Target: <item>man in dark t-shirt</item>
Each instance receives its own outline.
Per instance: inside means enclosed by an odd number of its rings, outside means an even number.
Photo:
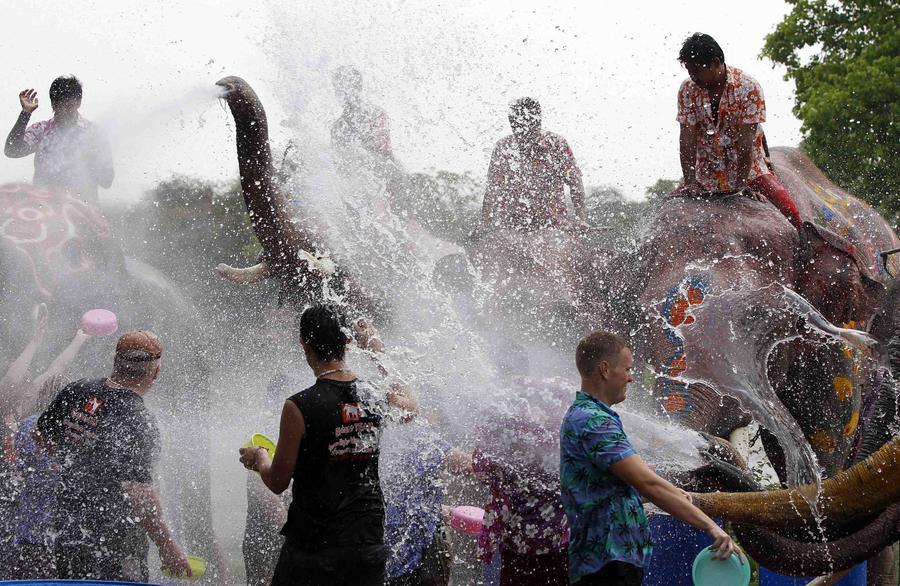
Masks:
[[[155,419],[144,404],[143,398],[158,377],[162,345],[152,332],[131,331],[118,339],[112,375],[104,379],[78,381],[65,387],[38,420],[33,435],[52,453],[60,468],[57,502],[53,517],[56,563],[60,578],[78,579],[147,581],[148,534],[158,546],[162,565],[177,573],[190,574],[185,554],[176,542],[162,517],[158,491],[153,486],[153,468],[159,452],[159,432]]]
[[[263,482],[276,494],[283,492],[293,479],[293,497],[282,533],[286,538],[272,580],[272,586],[336,585],[383,586],[386,557],[383,531],[384,503],[378,474],[379,444],[388,403],[407,410],[414,409],[414,399],[399,393],[383,395],[370,385],[358,380],[343,360],[348,341],[343,315],[336,306],[324,304],[309,307],[299,319],[299,337],[308,363],[317,379],[314,385],[292,396],[285,402],[274,460],[262,448],[241,448],[241,461],[247,468],[258,471]]]

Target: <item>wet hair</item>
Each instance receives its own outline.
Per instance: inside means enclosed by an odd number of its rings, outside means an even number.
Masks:
[[[70,100],[79,101],[82,99],[82,85],[79,79],[73,75],[64,75],[56,78],[51,84],[49,91],[49,96],[52,104]]]
[[[719,45],[710,35],[698,32],[685,39],[679,53],[678,59],[681,63],[705,66],[710,65],[715,59],[724,64],[725,60],[723,51]]]
[[[575,360],[577,369],[583,378],[590,375],[600,362],[615,359],[628,345],[622,337],[614,333],[603,331],[595,331],[580,341],[577,347]]]
[[[323,361],[342,360],[345,354],[349,331],[345,315],[336,305],[328,303],[311,305],[300,316],[297,323],[300,338],[314,350],[319,359]]]
[[[541,115],[541,107],[539,103],[536,99],[529,97],[522,97],[511,103],[509,112],[510,118],[518,118],[528,116],[536,118],[540,121]]]
[[[152,375],[159,363],[160,359],[143,350],[136,349],[116,353],[114,360],[113,371],[113,376],[132,380],[145,378]]]
[[[332,76],[332,82],[335,88],[346,90],[351,89],[357,91],[361,91],[363,82],[361,72],[356,68],[352,66],[341,66],[336,69]]]

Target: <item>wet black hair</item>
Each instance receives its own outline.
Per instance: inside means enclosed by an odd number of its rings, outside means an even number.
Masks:
[[[52,104],[61,101],[73,100],[80,101],[82,98],[82,85],[79,79],[73,75],[64,75],[56,78],[51,84],[49,91],[49,96]]]
[[[716,59],[724,64],[725,60],[723,51],[717,42],[710,35],[698,32],[685,39],[678,56],[678,60],[682,63],[686,64],[701,65],[709,65]]]
[[[510,116],[518,116],[527,112],[540,119],[541,115],[541,107],[539,103],[536,99],[529,97],[523,97],[516,100],[510,104]]]
[[[297,323],[300,338],[314,350],[321,361],[341,360],[344,358],[346,346],[348,342],[349,332],[345,315],[341,309],[336,305],[328,303],[320,303],[308,307],[300,316]]]

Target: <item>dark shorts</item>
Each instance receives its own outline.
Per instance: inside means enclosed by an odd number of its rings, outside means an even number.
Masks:
[[[300,550],[286,543],[281,550],[272,581],[271,586],[383,586],[385,578],[386,551],[383,545],[312,552]]]
[[[568,586],[568,553],[564,551],[535,555],[516,554],[506,551],[501,552],[501,563],[500,582],[501,586]]]
[[[644,572],[643,568],[622,562],[615,561],[607,564],[598,572],[584,576],[579,581],[575,583],[578,586],[641,586],[643,580]]]

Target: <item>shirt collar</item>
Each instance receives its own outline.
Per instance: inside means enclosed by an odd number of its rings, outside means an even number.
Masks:
[[[613,416],[618,416],[618,414],[602,401],[592,396],[583,390],[579,390],[576,395],[576,399],[593,402],[597,404],[603,411]]]

